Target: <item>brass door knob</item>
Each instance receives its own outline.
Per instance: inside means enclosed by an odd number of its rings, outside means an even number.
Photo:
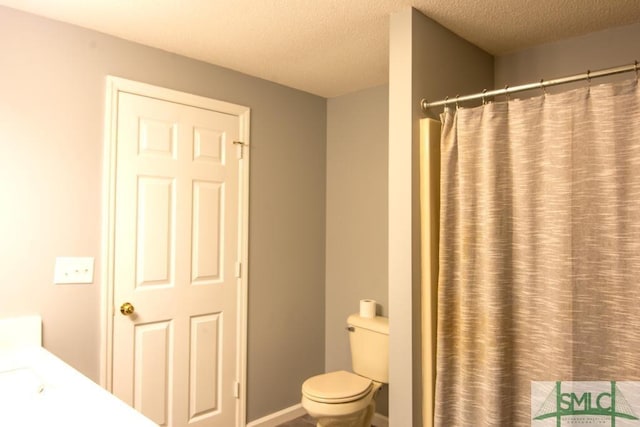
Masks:
[[[120,308],[121,313],[126,316],[134,313],[135,309],[133,305],[131,303],[127,302],[126,302],[122,304]]]

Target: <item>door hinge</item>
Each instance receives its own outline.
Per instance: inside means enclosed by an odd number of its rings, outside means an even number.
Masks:
[[[239,159],[243,159],[244,155],[244,149],[245,147],[249,147],[249,144],[246,143],[241,141],[233,141],[233,144],[239,146],[237,152],[238,153],[237,156]]]
[[[234,397],[239,399],[240,397],[240,383],[236,381],[234,384]]]
[[[235,269],[235,277],[237,278],[241,278],[242,274],[242,263],[240,262],[236,262]]]

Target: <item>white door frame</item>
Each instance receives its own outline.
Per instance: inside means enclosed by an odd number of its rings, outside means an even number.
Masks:
[[[237,116],[240,123],[240,139],[244,153],[240,162],[240,180],[239,235],[241,266],[238,294],[238,343],[236,369],[236,376],[240,384],[239,401],[236,417],[239,426],[245,426],[246,419],[247,325],[248,278],[248,240],[249,188],[249,161],[250,109],[247,107],[112,76],[106,76],[106,109],[105,114],[102,206],[101,307],[100,359],[100,385],[110,391],[112,390],[113,316],[115,312],[114,297],[114,235],[116,151],[118,95],[120,91],[202,108]]]

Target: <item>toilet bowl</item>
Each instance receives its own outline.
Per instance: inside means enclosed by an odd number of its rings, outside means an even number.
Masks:
[[[312,377],[305,381],[302,387],[302,406],[310,415],[318,420],[317,427],[359,427],[370,426],[371,420],[375,411],[375,397],[382,384],[361,376],[345,371],[336,371]]]
[[[355,314],[347,318],[352,361],[353,373],[342,370],[314,376],[306,380],[302,386],[302,406],[312,417],[317,418],[317,427],[369,427],[375,411],[375,398],[382,385],[388,383],[388,319],[383,317],[365,318]]]

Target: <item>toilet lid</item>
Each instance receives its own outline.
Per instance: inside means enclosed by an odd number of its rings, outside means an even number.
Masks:
[[[302,393],[308,398],[315,401],[329,403],[343,403],[357,400],[369,393],[372,387],[372,380],[346,371],[336,371],[308,378],[303,384]]]

